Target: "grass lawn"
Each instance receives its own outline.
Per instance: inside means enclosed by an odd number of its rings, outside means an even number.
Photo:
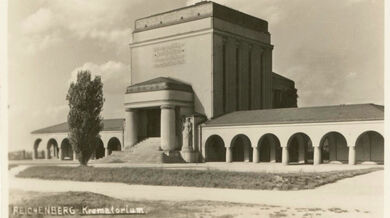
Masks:
[[[178,169],[146,168],[128,168],[124,167],[120,168],[70,167],[60,166],[35,166],[26,169],[18,174],[17,177],[28,178],[36,178],[52,180],[94,181],[103,182],[117,182],[129,184],[176,186],[208,187],[244,189],[281,190],[289,190],[312,189],[319,186],[334,182],[338,180],[364,174],[383,169],[384,168],[373,168],[342,171],[303,173],[266,173],[244,172],[239,172],[212,170],[192,170]]]
[[[330,217],[335,218],[348,216],[349,217],[369,217],[370,213],[367,211],[345,210],[338,208],[294,208],[282,206],[275,206],[259,204],[250,204],[208,201],[139,201],[123,200],[109,197],[104,195],[87,192],[44,193],[36,192],[30,192],[14,190],[10,190],[10,213],[12,214],[13,206],[22,207],[27,207],[62,206],[72,207],[79,210],[84,206],[88,206],[88,208],[117,207],[127,206],[130,208],[142,208],[147,215],[130,215],[135,218],[142,217],[156,218],[175,217],[201,217],[222,218],[243,217],[241,218],[254,217],[269,217],[273,218],[288,217],[306,218],[309,217]],[[95,216],[82,216],[85,217],[103,218],[112,217],[130,217],[121,215],[105,215]],[[9,217],[21,217],[19,216],[11,216]],[[68,216],[71,217],[79,217],[77,216]],[[43,217],[50,217],[45,215]]]

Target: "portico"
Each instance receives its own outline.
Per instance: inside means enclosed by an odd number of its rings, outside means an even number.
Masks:
[[[128,87],[125,96],[126,123],[125,132],[125,147],[132,147],[142,140],[151,137],[160,137],[160,147],[163,151],[168,153],[172,151],[179,150],[181,146],[181,138],[180,134],[182,122],[182,118],[193,113],[193,92],[191,86],[180,81],[165,77],[161,77],[144,82],[132,85]]]

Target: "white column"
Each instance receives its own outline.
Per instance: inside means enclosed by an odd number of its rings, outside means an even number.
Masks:
[[[37,155],[35,151],[35,149],[33,149],[32,152],[32,160],[33,160],[37,159],[36,155]]]
[[[50,149],[48,148],[47,147],[45,155],[45,159],[49,159],[50,155]]]
[[[288,165],[289,161],[289,154],[288,147],[286,146],[284,147],[282,147],[282,164],[284,165]]]
[[[77,160],[77,156],[75,151],[73,151],[73,161],[76,161]]]
[[[59,148],[58,159],[61,160],[62,160],[62,150],[63,149]]]
[[[167,151],[173,151],[176,147],[176,126],[175,111],[175,107],[171,105],[164,105],[162,106],[161,107],[161,146],[162,150]]]
[[[253,163],[258,163],[259,161],[259,148],[257,147],[253,147],[253,156],[252,160],[253,158]]]
[[[321,150],[320,146],[314,146],[313,162],[314,165],[317,165],[321,163]]]
[[[226,161],[227,163],[231,163],[233,158],[232,157],[232,151],[231,147],[227,147],[226,150]]]
[[[125,147],[129,147],[135,145],[138,141],[138,128],[137,115],[137,111],[134,109],[127,108],[125,114],[126,112],[125,123]]]
[[[349,165],[355,165],[356,163],[356,157],[355,146],[349,146],[349,154],[348,161]]]
[[[108,150],[109,152],[108,148],[105,148],[105,156],[106,158],[109,154],[109,153]]]

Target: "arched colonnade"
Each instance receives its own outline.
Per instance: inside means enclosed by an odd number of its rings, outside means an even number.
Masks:
[[[220,161],[231,162],[281,162],[286,165],[289,164],[313,164],[315,165],[323,163],[348,163],[352,165],[359,163],[384,163],[384,149],[383,122],[376,122],[347,123],[338,123],[291,125],[268,126],[225,127],[203,127],[202,140],[202,156],[206,162]]]
[[[68,137],[54,137],[38,137],[34,140],[32,156],[33,156],[33,159],[48,159],[71,160],[76,160],[76,153],[73,148]],[[109,155],[114,151],[119,151],[123,150],[123,144],[119,138],[115,136],[110,137],[98,138],[96,140],[94,153],[92,155],[92,159],[99,159]]]

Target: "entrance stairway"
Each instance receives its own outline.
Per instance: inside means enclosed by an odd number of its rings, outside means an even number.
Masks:
[[[169,157],[160,149],[160,145],[161,141],[159,137],[151,137],[143,140],[133,146],[125,147],[124,151],[113,151],[112,154],[103,158],[96,160],[95,163],[162,163],[183,162],[180,156],[174,157]]]

